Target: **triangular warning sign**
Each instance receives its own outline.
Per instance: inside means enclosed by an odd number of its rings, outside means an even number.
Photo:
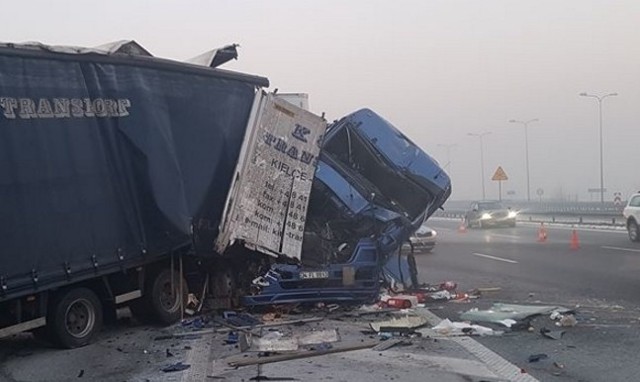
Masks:
[[[494,174],[491,179],[494,181],[504,181],[508,180],[508,177],[504,170],[503,170],[501,166],[499,166],[496,170]]]

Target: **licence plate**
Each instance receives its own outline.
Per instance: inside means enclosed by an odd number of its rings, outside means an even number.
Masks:
[[[303,279],[324,279],[329,278],[329,272],[327,271],[304,271],[300,272],[300,278]]]

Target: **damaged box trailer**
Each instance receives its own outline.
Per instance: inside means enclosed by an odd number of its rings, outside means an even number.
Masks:
[[[367,109],[329,126],[319,117],[264,92],[268,79],[212,68],[221,62],[212,51],[204,66],[155,58],[133,41],[94,49],[5,44],[0,46],[0,228],[0,337],[27,330],[51,338],[64,347],[87,345],[108,313],[126,302],[137,317],[166,324],[179,319],[188,289],[209,290],[214,299],[241,299],[246,304],[332,300],[360,301],[375,297],[384,265],[418,226],[447,200],[451,182],[439,166],[391,125]],[[391,275],[403,277],[402,266],[387,267]]]

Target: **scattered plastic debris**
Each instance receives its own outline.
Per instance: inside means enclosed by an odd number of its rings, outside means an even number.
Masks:
[[[400,318],[394,318],[390,320],[374,322],[370,323],[370,327],[376,332],[381,332],[383,328],[393,328],[397,330],[401,328],[409,330],[418,328],[427,324],[428,320],[424,317],[420,316],[407,316]]]
[[[567,327],[572,327],[577,325],[577,320],[574,315],[570,314],[566,314],[568,315],[563,315],[557,323],[556,321],[556,326]]]
[[[181,362],[177,362],[177,363],[170,365],[169,365],[162,369],[162,371],[166,373],[171,372],[176,372],[185,370],[190,368],[190,364],[185,364]]]
[[[540,360],[547,359],[548,357],[548,355],[543,353],[538,353],[540,354],[534,354],[529,356],[528,358],[528,362],[530,363],[539,362]]]
[[[570,312],[570,309],[554,306],[543,306],[521,305],[496,303],[489,310],[480,310],[474,308],[462,314],[460,318],[466,321],[489,322],[504,325],[511,328],[517,321],[544,314],[549,314],[553,312],[566,313]]]
[[[446,336],[459,336],[470,335],[489,336],[502,335],[503,332],[494,330],[490,328],[478,325],[474,325],[464,322],[453,322],[448,319],[444,319],[437,325],[432,328],[432,331],[438,334]]]
[[[226,344],[236,344],[238,341],[238,337],[239,339],[237,332],[229,332],[226,340],[225,341]]]
[[[298,350],[299,346],[297,338],[286,338],[283,333],[276,331],[272,331],[260,338],[252,338],[249,344],[249,349],[253,351],[264,352],[278,352]]]
[[[565,331],[563,330],[558,330],[552,331],[544,327],[540,329],[540,332],[544,337],[549,338],[555,340],[560,340],[565,333]]]

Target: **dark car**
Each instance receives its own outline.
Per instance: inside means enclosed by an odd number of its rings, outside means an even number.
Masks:
[[[505,207],[501,202],[495,201],[478,201],[472,203],[469,211],[466,212],[465,217],[465,221],[468,227],[475,227],[484,228],[492,226],[502,226],[515,227],[516,223],[517,212]]]

